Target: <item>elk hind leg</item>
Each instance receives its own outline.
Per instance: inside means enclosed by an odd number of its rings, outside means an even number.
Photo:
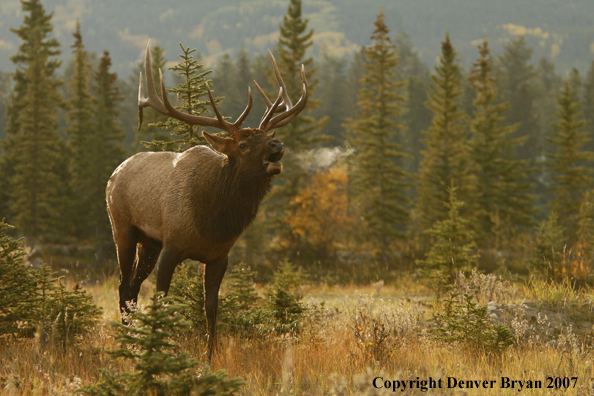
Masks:
[[[159,257],[162,247],[161,243],[144,235],[142,235],[138,244],[136,261],[135,262],[135,266],[131,280],[130,293],[130,301],[136,304],[138,295],[142,284],[151,273],[155,266]]]
[[[120,312],[129,312],[126,302],[131,299],[131,284],[136,253],[137,237],[137,230],[133,228],[122,229],[114,226],[114,239],[116,246],[117,255],[120,271],[119,300]]]

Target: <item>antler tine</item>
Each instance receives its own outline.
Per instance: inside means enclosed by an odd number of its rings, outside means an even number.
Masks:
[[[271,108],[273,104],[264,92],[257,82],[258,81],[253,80],[257,88],[267,107],[267,110]],[[277,112],[282,112],[285,111],[281,108],[278,108],[274,111]],[[263,115],[262,119],[262,121],[264,117]]]
[[[283,87],[280,87],[278,96],[276,100],[271,106],[265,113],[259,126],[259,129],[266,131],[270,130],[267,124],[268,124],[272,116],[272,115],[279,105],[283,96],[284,91]]]
[[[234,137],[251,109],[253,101],[251,91],[248,92],[249,96],[248,104],[243,112],[237,120],[233,123],[225,121],[218,109],[216,105],[210,89],[207,83],[207,90],[212,108],[215,113],[216,118],[203,117],[190,114],[175,109],[170,103],[168,99],[161,70],[159,70],[160,77],[161,95],[163,99],[159,98],[154,85],[152,70],[152,64],[150,52],[150,39],[146,47],[145,72],[147,80],[147,89],[148,97],[144,98],[144,85],[141,71],[140,78],[138,103],[139,111],[139,130],[142,124],[144,107],[151,107],[158,112],[165,115],[182,121],[192,125],[197,125],[217,128],[226,131]]]
[[[269,49],[268,51],[272,61],[275,74],[279,86],[283,88],[283,100],[286,110],[288,110],[293,107],[291,100],[290,100],[286,86],[283,80],[272,52]]]
[[[303,92],[301,97],[295,106],[280,114],[271,119],[269,123],[264,130],[267,131],[272,128],[277,127],[281,127],[287,124],[299,114],[305,107],[307,103],[308,97],[308,89],[304,66],[302,65],[301,69],[301,73],[303,85]]]
[[[142,72],[140,72],[139,94],[138,98],[139,114],[139,122],[138,131],[141,127],[143,118],[143,108],[149,106],[161,113],[165,114],[167,111],[165,107],[159,98],[156,92],[152,72],[152,62],[150,52],[150,39],[147,44],[145,62],[145,72],[147,80],[147,89],[148,97],[144,98],[144,90]]]

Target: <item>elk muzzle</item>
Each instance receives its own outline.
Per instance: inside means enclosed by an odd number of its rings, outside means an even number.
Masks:
[[[274,139],[268,143],[268,147],[270,151],[264,160],[264,164],[267,174],[273,175],[278,174],[282,172],[282,165],[280,162],[284,154],[284,147],[283,143],[278,140]]]

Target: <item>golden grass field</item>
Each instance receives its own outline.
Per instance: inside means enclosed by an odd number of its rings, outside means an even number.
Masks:
[[[593,352],[590,341],[592,329],[591,291],[575,291],[566,284],[550,286],[543,282],[509,285],[496,303],[498,316],[507,321],[516,333],[516,343],[498,356],[467,349],[460,345],[437,342],[432,336],[433,312],[440,309],[440,304],[427,289],[408,277],[401,277],[399,281],[389,284],[332,286],[309,284],[302,287],[303,303],[310,307],[299,334],[290,336],[219,337],[219,353],[211,366],[212,370],[225,369],[231,377],[242,377],[245,382],[241,395],[385,395],[389,394],[532,395],[594,395]],[[117,310],[117,278],[112,276],[99,284],[85,286],[104,311],[100,324],[80,345],[65,352],[40,345],[35,339],[0,343],[0,395],[71,395],[82,385],[97,382],[99,368],[130,370],[122,362],[111,362],[103,351],[117,348],[114,336],[116,332],[111,323],[120,319]],[[188,334],[177,340],[181,349],[200,361],[202,367],[207,364],[205,336],[201,334]],[[417,388],[377,389],[373,384],[377,377],[375,384],[392,386],[394,380],[442,380],[442,388],[423,390]],[[371,322],[382,324],[392,332],[390,338],[384,341],[381,355],[369,352],[374,348]],[[516,381],[541,381],[543,389],[519,388],[518,382],[511,388],[501,389],[502,376]],[[447,389],[448,376],[480,386],[493,383],[493,388]],[[577,377],[567,389],[547,389],[547,377],[559,377],[558,384],[565,378]],[[146,304],[155,285],[148,282],[142,288],[140,305]]]

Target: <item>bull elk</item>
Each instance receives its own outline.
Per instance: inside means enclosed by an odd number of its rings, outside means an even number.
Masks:
[[[181,153],[165,152],[143,152],[130,157],[114,171],[107,184],[106,197],[120,271],[119,300],[120,311],[129,312],[128,302],[135,303],[142,283],[157,265],[157,291],[167,294],[175,267],[185,259],[197,260],[205,265],[204,282],[208,340],[208,355],[210,360],[216,348],[216,323],[219,289],[228,264],[228,253],[245,228],[252,222],[263,199],[269,190],[272,177],[282,171],[283,143],[276,139],[273,129],[286,125],[305,108],[308,97],[307,83],[303,65],[301,71],[303,86],[302,96],[296,104],[292,104],[274,58],[270,53],[279,89],[278,97],[273,103],[255,83],[267,107],[258,128],[241,128],[252,106],[252,94],[248,87],[248,102],[244,111],[234,123],[226,121],[217,108],[207,84],[208,95],[216,118],[197,116],[176,110],[168,101],[161,71],[159,71],[162,101],[157,94],[153,82],[149,42],[147,46],[145,63],[148,97],[144,97],[142,71],[140,75],[139,96],[139,129],[142,123],[143,107],[150,107],[160,113],[193,125],[212,127],[228,132],[231,137],[223,137],[201,132],[212,148],[205,146],[195,146]]]

